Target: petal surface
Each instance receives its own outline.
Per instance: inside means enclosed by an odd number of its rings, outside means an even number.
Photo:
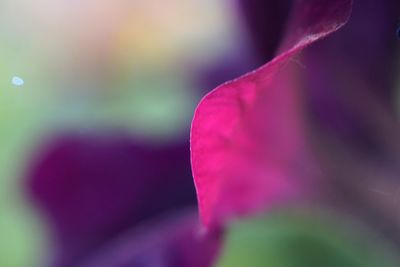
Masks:
[[[205,234],[200,232],[198,216],[193,210],[169,214],[168,218],[159,219],[155,222],[147,222],[135,228],[131,231],[125,232],[117,238],[113,240],[82,263],[78,267],[121,267],[125,266],[134,267],[207,267],[212,266],[219,251],[220,243],[220,235],[216,233],[212,234]]]
[[[275,204],[296,199],[300,196],[307,195],[311,185],[307,183],[308,177],[302,177],[301,173],[307,173],[308,164],[302,126],[302,110],[298,87],[298,69],[302,67],[296,62],[295,57],[305,47],[337,30],[345,24],[349,16],[352,4],[350,0],[331,1],[327,0],[296,1],[292,12],[285,37],[282,42],[277,57],[257,70],[218,87],[203,98],[196,110],[191,129],[191,151],[192,169],[197,190],[200,212],[203,223],[207,226],[222,224],[231,218],[271,207]]]
[[[42,210],[54,232],[56,247],[55,266],[72,266],[120,232],[135,225],[140,222],[168,211],[195,204],[195,194],[192,181],[190,177],[190,167],[188,145],[184,144],[171,145],[160,147],[142,144],[128,136],[117,134],[106,134],[102,136],[74,134],[61,134],[53,138],[40,148],[28,173],[27,187],[32,198]]]
[[[310,49],[304,52],[303,60],[308,69],[306,79],[310,106],[313,117],[326,132],[335,132],[335,137],[348,146],[364,154],[375,155],[382,154],[382,139],[395,140],[398,134],[388,125],[397,123],[394,112],[396,108],[393,100],[396,93],[395,83],[396,75],[395,65],[398,60],[398,54],[399,44],[396,35],[400,2],[391,0],[385,1],[371,0],[356,1],[353,6],[351,19],[344,29],[333,36],[329,42],[321,42],[316,45],[316,49]],[[322,61],[322,57],[327,59]]]

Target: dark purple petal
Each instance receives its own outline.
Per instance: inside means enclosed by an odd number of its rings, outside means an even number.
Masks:
[[[352,15],[347,25],[325,42],[317,43],[314,49],[306,50],[301,59],[304,69],[303,88],[307,99],[311,126],[308,132],[321,175],[326,184],[320,190],[322,198],[332,204],[342,212],[346,211],[353,216],[361,217],[363,221],[382,233],[388,239],[400,244],[400,217],[395,214],[398,209],[398,204],[396,192],[399,183],[400,145],[398,138],[400,134],[395,96],[396,92],[395,81],[397,75],[395,66],[398,62],[399,43],[396,36],[400,7],[400,1],[363,0],[354,2]]]
[[[275,54],[277,48],[283,38],[284,30],[286,29],[286,25],[293,2],[293,0],[237,0],[247,23],[249,33],[258,56],[258,62],[256,63],[262,64],[271,59]]]
[[[79,267],[171,267],[209,267],[214,261],[219,251],[220,239],[220,235],[216,233],[212,234],[206,234],[199,231],[200,230],[198,216],[194,211],[190,213],[176,214],[170,214],[169,219],[159,220],[154,223],[147,223],[136,228],[132,231],[123,233],[120,237],[110,242],[103,248],[99,250],[87,260],[82,263]]]
[[[312,108],[311,113],[318,122],[326,131],[334,133],[335,137],[362,153],[375,154],[382,154],[382,136],[390,132],[390,118],[394,124],[393,115],[396,108],[395,97],[395,77],[396,51],[400,47],[396,35],[396,29],[399,21],[400,1],[362,0],[354,3],[352,16],[345,28],[327,42],[316,44],[316,48],[305,52],[304,63],[306,69],[310,102]]]
[[[59,266],[72,266],[88,253],[117,233],[142,221],[169,210],[195,204],[195,196],[190,169],[188,144],[181,144],[159,147],[142,144],[126,136],[117,134],[100,136],[73,134],[57,135],[40,148],[28,174],[28,188],[33,199],[41,207],[55,231],[61,254],[57,260]]]

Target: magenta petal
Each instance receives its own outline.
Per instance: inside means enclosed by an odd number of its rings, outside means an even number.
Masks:
[[[279,55],[270,62],[253,72],[220,86],[203,98],[196,110],[192,125],[191,136],[191,152],[192,168],[198,195],[200,213],[203,223],[207,226],[223,223],[229,218],[267,208],[279,202],[296,199],[307,194],[310,187],[299,173],[306,168],[307,158],[301,120],[301,107],[296,84],[296,70],[299,66],[293,58],[305,47],[337,30],[346,23],[351,9],[352,0],[303,0],[298,2],[294,7],[286,36],[282,43]]]

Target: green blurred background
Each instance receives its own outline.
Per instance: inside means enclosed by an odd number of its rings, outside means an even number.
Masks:
[[[0,266],[15,267],[40,265],[48,241],[46,227],[24,197],[21,184],[32,149],[49,133],[71,129],[82,131],[92,131],[98,129],[125,129],[142,138],[158,142],[164,142],[188,134],[188,129],[195,105],[208,88],[202,88],[200,73],[242,50],[246,45],[241,22],[231,1],[217,0],[186,0],[156,1],[138,0],[134,1],[112,0],[107,1],[15,0],[1,0],[0,8],[0,185]],[[13,76],[21,77],[25,82],[23,86],[16,87],[10,82]]]

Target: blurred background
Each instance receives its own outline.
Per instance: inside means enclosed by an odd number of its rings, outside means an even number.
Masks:
[[[1,0],[0,6],[0,174],[0,266],[14,267],[29,266],[40,266],[49,239],[46,225],[26,197],[21,185],[28,163],[32,161],[33,152],[51,136],[61,132],[94,133],[98,135],[112,131],[122,131],[143,143],[156,146],[180,141],[189,143],[189,127],[195,106],[205,93],[220,83],[237,76],[255,66],[249,49],[242,19],[235,5],[230,0],[170,0],[167,5],[162,1],[137,0],[133,1],[117,0],[107,1]],[[24,85],[12,84],[13,76],[24,80]]]
[[[69,0],[0,0],[0,267],[37,267],[49,263],[49,251],[54,248],[54,229],[61,237],[62,248],[80,243],[67,237],[69,232],[76,233],[77,229],[92,238],[75,251],[66,251],[66,263],[57,266],[70,266],[68,260],[92,249],[98,235],[105,240],[115,229],[108,227],[114,223],[130,227],[130,222],[122,214],[139,207],[138,221],[148,219],[153,211],[165,211],[176,204],[170,196],[195,208],[196,203],[189,162],[189,132],[194,110],[201,97],[218,85],[257,67],[271,58],[281,37],[293,1],[233,0],[156,0]],[[335,207],[384,232],[384,236],[398,240],[399,211],[398,164],[400,146],[397,141],[398,123],[399,46],[396,35],[399,1],[357,0],[354,6],[353,17],[345,28],[331,37],[330,42],[316,44],[299,63],[305,75],[304,98],[308,101],[307,116],[319,127],[311,128],[309,139],[314,146],[316,161],[327,186],[320,191]],[[323,240],[334,239],[327,251],[338,249],[345,255],[352,250],[359,256],[365,254],[364,250],[349,248],[336,239],[337,234],[314,223],[315,214],[307,215],[307,219],[292,219],[284,216],[265,221],[263,217],[233,227],[233,234],[228,237],[227,254],[219,266],[242,266],[253,261],[261,264],[278,256],[286,266],[297,266],[295,259],[288,265],[286,251],[297,252],[297,247],[306,244],[311,256],[322,247],[312,241],[315,235]],[[83,199],[88,216],[111,217],[92,232],[90,221],[73,213]],[[106,192],[115,177],[119,185],[129,186],[133,175],[137,182],[146,178],[148,182],[139,183],[137,191],[126,189],[119,200],[116,187]],[[104,214],[96,214],[97,200],[115,197],[122,208],[114,210],[103,203]],[[179,176],[169,188],[154,177]],[[292,230],[301,241],[288,248],[285,243]],[[153,195],[161,195],[161,205],[147,202]],[[145,202],[133,204],[132,191]],[[158,192],[146,191],[155,184],[161,188]],[[65,214],[57,209],[64,203],[68,209]],[[74,200],[69,189],[83,198]],[[83,192],[74,192],[75,187],[82,187]],[[75,175],[65,174],[70,168]],[[335,225],[336,221],[322,215]],[[392,228],[388,227],[390,221],[395,221]],[[264,253],[266,245],[271,253]]]

